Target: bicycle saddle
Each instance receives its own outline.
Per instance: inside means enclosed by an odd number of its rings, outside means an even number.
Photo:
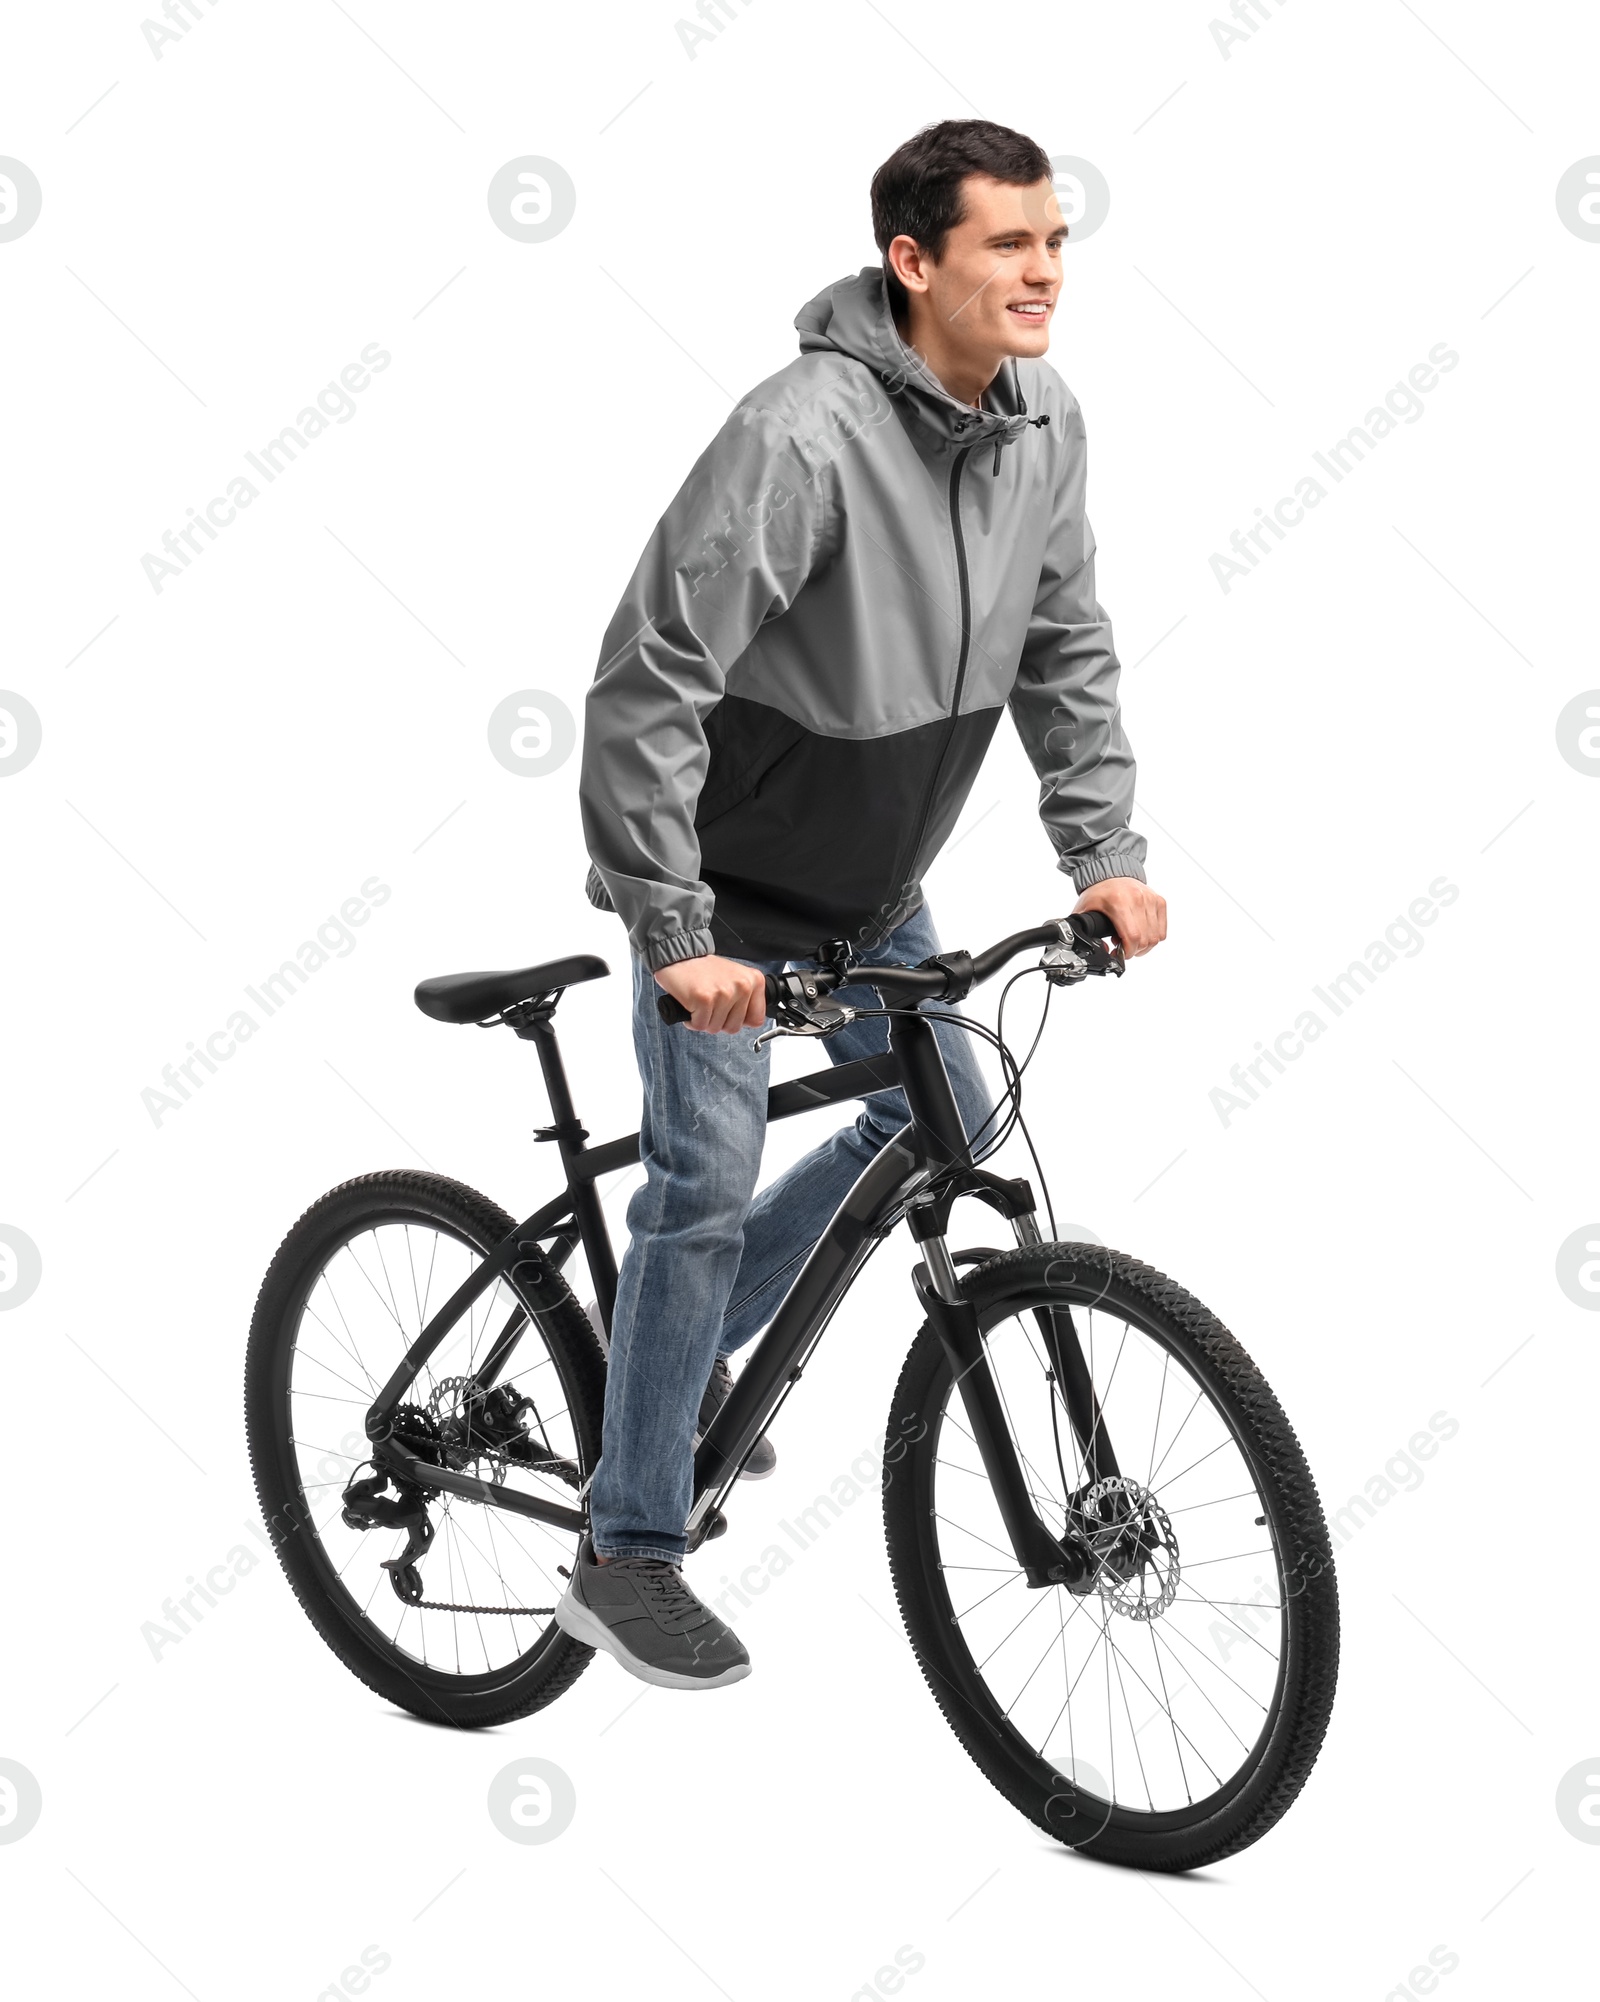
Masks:
[[[508,1008],[561,988],[609,975],[607,962],[594,955],[580,955],[516,970],[462,973],[425,979],[416,986],[414,997],[417,1007],[429,1018],[458,1025],[478,1022],[498,1015]]]

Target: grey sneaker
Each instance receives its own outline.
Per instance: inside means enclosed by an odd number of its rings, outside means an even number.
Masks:
[[[700,1406],[695,1444],[733,1389],[733,1378],[726,1358],[719,1354]],[[769,1439],[764,1436],[757,1440],[741,1472],[740,1478],[754,1480],[768,1477],[775,1471],[776,1453]]]
[[[660,1559],[620,1558],[599,1565],[587,1534],[581,1541],[568,1588],[555,1610],[555,1623],[571,1637],[614,1656],[627,1671],[651,1685],[681,1689],[715,1688],[744,1679],[751,1671],[749,1656],[732,1629],[698,1599],[675,1565]]]

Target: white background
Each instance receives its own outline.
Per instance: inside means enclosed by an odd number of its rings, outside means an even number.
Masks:
[[[1444,1945],[1449,2002],[1578,1984],[1599,1855],[1557,1820],[1557,1781],[1597,1752],[1591,1599],[1596,1323],[1557,1287],[1557,1248],[1600,1213],[1594,1174],[1594,782],[1558,755],[1557,714],[1600,679],[1593,639],[1594,304],[1600,252],[1557,217],[1557,179],[1600,145],[1592,91],[1600,37],[1587,11],[1390,0],[1277,7],[1223,57],[1204,6],[750,4],[690,59],[669,4],[474,9],[199,0],[199,19],[156,60],[132,5],[13,11],[0,141],[43,185],[40,221],[4,244],[6,685],[39,710],[44,748],[0,788],[5,861],[6,1130],[0,1220],[40,1245],[42,1285],[0,1324],[6,1403],[2,1755],[38,1777],[44,1816],[1,1860],[8,1972],[22,1993],[313,1999],[371,1944],[391,1956],[371,1993],[851,1998],[905,1945],[925,1960],[903,1993],[1381,1999]],[[1051,356],[1087,412],[1101,595],[1116,623],[1152,880],[1170,898],[1172,940],[1118,986],[1062,997],[1026,1099],[1059,1214],[1174,1274],[1235,1328],[1293,1417],[1331,1510],[1440,1410],[1460,1432],[1340,1553],[1346,1651],[1330,1738],[1301,1801],[1258,1847],[1188,1879],[1109,1871],[1053,1845],[994,1794],[941,1723],[896,1622],[875,1498],[865,1497],[739,1621],[757,1673],[712,1701],[645,1693],[602,1658],[556,1706],[508,1731],[451,1736],[387,1710],[325,1651],[269,1562],[156,1661],[140,1628],[248,1537],[240,1362],[257,1283],[285,1229],[321,1190],[366,1169],[432,1164],[525,1214],[549,1189],[532,1052],[422,1020],[408,998],[421,975],[595,950],[626,967],[621,926],[584,902],[575,761],[530,780],[488,755],[490,710],[525,687],[580,705],[610,612],[648,531],[733,398],[787,361],[800,304],[871,258],[869,174],[920,123],[980,113],[1104,172],[1110,219],[1070,250]],[[712,1589],[880,1435],[914,1321],[903,1238],[879,1254],[775,1433],[781,1464],[689,1574]],[[974,947],[1064,907],[1022,752],[1006,725],[928,889],[946,944]],[[154,1123],[140,1096],[373,874],[393,895],[338,957],[182,1108]],[[140,563],[372,341],[394,359],[330,431],[158,595]],[[1460,899],[1267,1093],[1224,1126],[1208,1096],[1441,874]],[[1209,562],[1440,341],[1461,361],[1325,503],[1225,594]],[[581,1112],[597,1138],[638,1123],[622,978],[569,993],[559,1019]],[[572,1776],[578,1814],[557,1842],[516,1847],[487,1818],[490,1778],[533,1753]],[[525,153],[559,160],[578,188],[571,227],[530,246],[490,222],[489,177]],[[774,1133],[774,1167],[819,1136],[813,1120]]]

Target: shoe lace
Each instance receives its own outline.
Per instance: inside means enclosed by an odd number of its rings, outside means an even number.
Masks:
[[[635,1575],[635,1583],[640,1592],[654,1600],[662,1613],[670,1617],[700,1610],[700,1603],[677,1566],[663,1560],[643,1560],[640,1569]]]

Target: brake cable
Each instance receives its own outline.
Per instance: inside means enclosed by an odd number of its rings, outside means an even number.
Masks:
[[[1011,1114],[991,1145],[985,1148],[981,1158],[987,1159],[1001,1147],[1014,1128],[1020,1128],[1040,1185],[1053,1239],[1056,1232],[1053,1204],[1040,1159],[1022,1112],[1022,1074],[1038,1049],[1049,1010],[1050,995],[1047,991],[1046,1003],[1034,1040],[1020,1067],[1003,1037],[968,1016],[912,1006],[853,1010],[855,1018],[902,1016],[937,1022],[944,1021],[983,1037],[997,1048],[1007,1088],[978,1129],[979,1136],[1008,1098],[1011,1103]],[[997,1024],[1011,986],[1029,973],[1044,970],[1034,967],[1022,969],[1005,984],[997,1017]],[[968,1164],[976,1167],[978,1139],[973,1135],[967,1146]],[[870,975],[863,968],[861,984],[870,984]]]

